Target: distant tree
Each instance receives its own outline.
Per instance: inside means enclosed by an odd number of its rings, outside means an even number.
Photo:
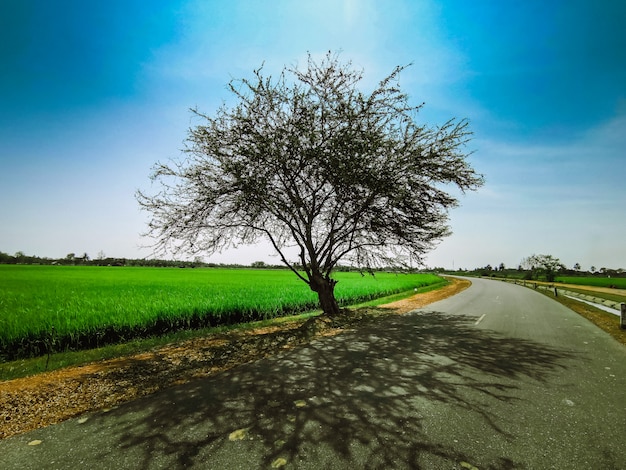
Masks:
[[[323,311],[330,316],[341,312],[333,292],[337,281],[330,276],[340,260],[367,269],[420,262],[424,254],[449,233],[447,211],[459,203],[446,189],[476,190],[484,179],[470,167],[464,147],[470,137],[467,121],[450,121],[432,129],[415,120],[420,107],[410,105],[397,80],[404,67],[398,67],[367,95],[357,88],[363,73],[342,64],[330,53],[318,64],[310,56],[305,70],[285,68],[277,80],[264,76],[261,69],[254,71],[254,78],[229,83],[236,103],[231,109],[223,105],[213,117],[193,111],[204,123],[190,130],[185,160],[156,166],[152,179],[161,181],[163,190],[154,196],[137,193],[139,204],[152,215],[149,234],[156,238],[155,248],[175,252],[215,252],[238,243],[252,243],[262,238],[269,242],[286,265],[317,294]],[[290,249],[296,248],[300,270],[288,259]]]
[[[596,272],[596,268],[595,266],[591,266],[590,269],[591,273],[595,273]]]
[[[580,271],[581,267],[579,263],[575,263],[575,266],[574,264],[573,268],[575,271]]]
[[[266,263],[262,261],[256,261],[252,263],[251,262],[251,267],[256,268],[263,268],[267,267]]]
[[[543,275],[548,282],[552,282],[555,280],[557,272],[560,270],[565,269],[565,267],[558,258],[556,258],[551,255],[532,255],[521,261],[521,266],[530,271],[531,274],[530,279],[538,279],[540,275]]]
[[[505,265],[502,261],[499,266],[499,270],[502,271],[506,270],[505,269]]]

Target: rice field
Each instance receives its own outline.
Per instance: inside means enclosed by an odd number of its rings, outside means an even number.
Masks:
[[[179,330],[259,320],[317,309],[317,295],[288,270],[148,268],[0,265],[0,360],[39,356],[51,352],[85,349]],[[429,274],[403,274],[377,273],[375,277],[349,272],[338,272],[334,277],[339,281],[336,287],[337,300],[343,305],[360,302],[441,282],[442,278]]]

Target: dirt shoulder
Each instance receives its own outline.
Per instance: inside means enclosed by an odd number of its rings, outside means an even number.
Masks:
[[[281,324],[276,326],[212,335],[162,347],[146,353],[53,371],[0,383],[0,439],[5,438],[59,422],[89,411],[109,409],[118,405],[150,394],[167,387],[188,382],[196,378],[210,376],[239,365],[272,355],[281,350],[294,347],[322,335],[333,335],[382,315],[402,314],[456,294],[472,284],[468,281],[451,278],[451,283],[443,288],[377,307],[353,310],[351,314],[332,319],[323,317]]]

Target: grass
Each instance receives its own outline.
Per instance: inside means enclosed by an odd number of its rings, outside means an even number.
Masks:
[[[579,289],[570,287],[567,287],[566,290],[579,293],[584,294],[603,299],[618,302],[626,302],[626,296],[612,293],[608,293],[594,290],[592,291],[583,289]],[[559,287],[557,284],[557,288]]]
[[[248,330],[261,327],[278,325],[286,323],[301,321],[320,314],[322,310],[314,310],[304,313],[260,321],[193,330],[183,330],[156,337],[135,340],[88,350],[60,352],[49,356],[21,359],[8,362],[0,363],[0,381],[9,380],[32,375],[46,371],[52,371],[71,366],[77,366],[93,362],[138,354],[158,348],[163,346],[214,334],[224,333],[234,330]],[[381,305],[410,297],[416,293],[423,293],[438,289],[450,283],[440,278],[438,283],[382,297],[366,302],[350,306],[352,308],[357,308]]]
[[[107,344],[126,343],[134,339],[168,335],[181,331],[256,321],[310,311],[317,308],[317,297],[291,272],[284,270],[264,270],[91,267],[33,266],[5,266],[0,266],[0,356],[7,360],[40,356],[54,352],[99,348]],[[439,282],[442,278],[427,274],[401,274],[379,273],[375,276],[362,276],[358,273],[337,273],[336,295],[342,305],[357,303]]]
[[[588,276],[584,277],[570,276],[557,276],[556,282],[560,283],[581,285],[599,287],[613,287],[621,289],[626,289],[626,278],[618,277],[602,277]]]

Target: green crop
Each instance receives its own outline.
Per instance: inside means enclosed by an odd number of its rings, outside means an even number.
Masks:
[[[622,289],[626,289],[626,278],[606,277],[601,277],[587,276],[583,277],[569,276],[558,276],[556,279],[557,282],[580,285],[599,287],[613,287]]]
[[[40,266],[18,266],[0,265],[0,358],[8,359],[35,356],[58,351],[82,349],[185,329],[236,323],[264,319],[317,309],[317,295],[288,270],[148,268]],[[378,273],[374,276],[340,272],[335,275],[337,281],[336,296],[342,306],[441,282],[441,278],[428,274],[402,274]]]

